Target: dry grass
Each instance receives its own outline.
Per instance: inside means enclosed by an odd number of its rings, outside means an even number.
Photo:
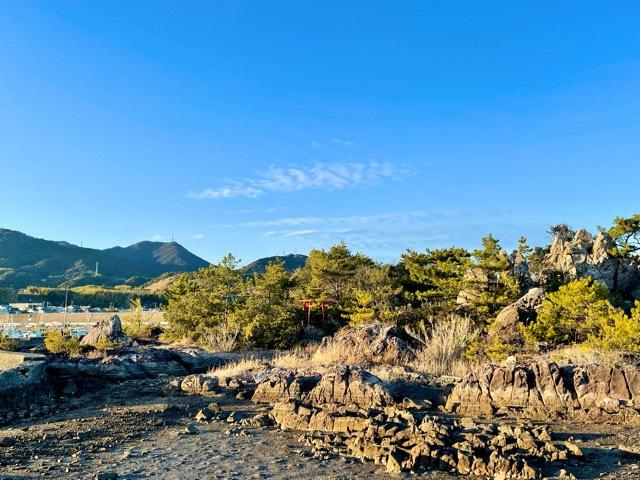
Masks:
[[[227,364],[209,371],[208,374],[219,378],[234,377],[252,371],[264,369],[265,365],[265,361],[254,357],[249,358],[244,358]]]
[[[479,333],[469,318],[452,315],[445,320],[433,323],[429,330],[423,323],[418,329],[408,330],[411,335],[422,344],[422,348],[417,352],[417,358],[410,364],[415,370],[440,375],[447,375],[462,376],[473,368],[474,364],[464,357],[467,348],[477,340]]]
[[[313,354],[311,360],[314,365],[322,365],[343,364],[347,365],[368,364],[403,365],[407,363],[407,358],[404,358],[391,351],[385,352],[383,356],[378,355],[372,356],[370,353],[371,347],[368,341],[355,338],[356,344],[348,348],[342,343],[332,338],[321,344]]]
[[[241,330],[237,327],[221,325],[202,335],[202,344],[208,349],[219,352],[230,352],[236,349],[238,338]]]
[[[602,350],[584,344],[580,345],[573,345],[560,348],[543,354],[540,359],[551,360],[561,365],[570,364],[587,364],[596,363],[612,367],[617,366],[621,366],[627,363],[624,358],[624,353],[615,351]]]
[[[289,351],[276,353],[271,363],[276,367],[281,368],[304,368],[316,365],[313,359],[314,354],[318,348],[317,345],[310,345],[303,347],[296,347]]]

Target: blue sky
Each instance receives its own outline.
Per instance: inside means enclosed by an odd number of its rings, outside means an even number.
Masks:
[[[4,1],[0,7],[0,172],[0,226],[98,248],[128,244],[144,239],[174,239],[212,262],[231,250],[245,262],[261,256],[328,246],[344,238],[351,247],[382,260],[395,260],[406,247],[419,250],[450,245],[473,247],[490,231],[510,248],[523,233],[535,244],[546,243],[545,227],[558,221],[592,229],[609,223],[614,216],[640,212],[640,5],[636,2],[480,2],[472,1],[368,2],[233,1],[199,2],[29,1]]]

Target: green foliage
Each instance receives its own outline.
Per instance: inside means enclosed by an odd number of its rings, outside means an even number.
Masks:
[[[464,287],[466,307],[470,315],[482,320],[489,321],[503,308],[517,299],[520,293],[518,278],[513,275],[513,267],[506,253],[501,247],[498,240],[490,235],[482,239],[483,248],[472,251],[474,260],[473,267],[467,271],[464,281]]]
[[[297,319],[297,310],[291,301],[290,294],[293,284],[282,260],[267,265],[264,274],[254,273],[253,278],[248,281],[246,301],[243,309],[238,316],[238,322],[242,324],[242,331],[244,340],[249,346],[267,348],[287,348],[291,346],[299,331],[299,323]]]
[[[518,244],[517,251],[524,259],[528,259],[534,251],[534,249],[528,245],[526,236],[521,236],[518,241]]]
[[[64,306],[66,294],[68,305],[88,305],[101,308],[127,308],[132,298],[139,298],[144,305],[156,305],[160,306],[164,301],[162,297],[137,288],[133,288],[126,285],[120,285],[113,287],[104,287],[92,285],[81,286],[67,289],[63,288],[52,288],[31,286],[24,289],[24,293],[40,296],[42,300],[52,305]]]
[[[558,238],[564,241],[571,241],[574,237],[576,233],[568,224],[564,223],[562,224],[552,225],[549,229],[547,233],[556,238]]]
[[[116,347],[116,343],[105,336],[104,336],[100,338],[99,339],[93,346],[95,349],[103,353],[103,354],[107,352],[107,351]]]
[[[424,253],[418,253],[410,250],[402,255],[400,264],[401,272],[401,280],[405,294],[410,300],[416,299],[422,305],[428,305],[430,311],[436,314],[452,312],[456,307],[456,299],[464,284],[464,275],[471,265],[470,255],[465,249],[453,247],[445,249],[428,250]]]
[[[129,308],[131,313],[123,317],[123,329],[126,335],[134,338],[149,339],[151,335],[151,331],[158,325],[149,324],[144,322],[143,315],[144,314],[142,302],[141,298],[131,299]]]
[[[20,345],[18,341],[0,333],[0,350],[9,351],[16,351],[18,350]]]
[[[640,251],[640,213],[627,218],[619,217],[614,218],[614,225],[609,229],[608,233],[616,244],[617,249],[615,253],[624,257],[633,255]]]
[[[349,325],[354,326],[375,321],[384,322],[395,322],[398,318],[398,311],[396,307],[398,302],[398,297],[402,289],[391,276],[391,270],[389,266],[381,267],[377,266],[363,265],[356,271],[353,287],[351,291],[352,299],[351,303],[347,308],[346,316],[349,320]]]
[[[614,310],[608,299],[609,295],[607,288],[599,282],[594,282],[589,278],[583,278],[571,282],[559,288],[557,292],[550,293],[538,310],[537,320],[529,326],[528,330],[535,339],[547,342],[552,345],[583,342],[591,335],[596,334],[600,323],[605,319],[610,318],[611,312]]]
[[[597,326],[597,333],[589,335],[587,342],[592,346],[604,350],[610,350],[636,353],[640,353],[640,302],[636,302],[635,306],[627,316],[622,309],[611,309],[606,316],[600,317]]]
[[[173,284],[166,294],[168,301],[165,311],[166,319],[171,323],[171,330],[170,335],[175,338],[186,338],[197,341],[201,335],[209,329],[222,325],[228,326],[236,321],[236,314],[242,309],[245,299],[244,280],[238,268],[238,261],[230,254],[221,260],[219,264],[210,266],[194,273],[181,275]]]
[[[82,347],[79,340],[80,339],[67,337],[59,330],[50,330],[45,333],[44,342],[45,349],[51,353],[57,354],[61,354],[69,356],[75,355],[79,353]]]
[[[17,301],[17,292],[12,288],[0,288],[0,304],[6,304]]]

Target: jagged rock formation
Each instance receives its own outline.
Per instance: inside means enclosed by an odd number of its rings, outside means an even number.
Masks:
[[[256,386],[252,399],[257,402],[272,403],[277,401],[298,400],[317,405],[335,404],[342,405],[352,404],[365,409],[374,406],[383,406],[395,404],[390,391],[379,379],[362,368],[354,366],[334,366],[322,375],[314,374],[299,374],[295,371],[277,371]]]
[[[464,475],[471,475],[488,478],[537,478],[547,462],[581,456],[582,452],[575,444],[554,442],[547,427],[512,426],[488,424],[478,425],[471,421],[459,422],[449,418],[429,415],[417,409],[408,409],[394,406],[364,410],[348,405],[332,408],[305,404],[295,401],[277,403],[272,411],[272,418],[280,428],[308,432],[302,437],[316,455],[333,452],[385,465],[389,473],[408,471],[442,469]]]
[[[99,321],[91,327],[87,334],[81,339],[81,344],[86,345],[95,345],[103,341],[112,341],[120,339],[125,336],[124,334],[121,321],[118,315],[114,315],[111,317]]]
[[[553,416],[580,417],[592,419],[605,418],[609,420],[635,418],[640,410],[640,368],[631,366],[610,368],[599,364],[559,366],[555,363],[542,361],[528,365],[486,366],[477,372],[467,374],[448,397],[445,409],[450,412],[466,415],[516,414],[532,418],[547,419]]]
[[[408,361],[415,358],[416,341],[406,331],[403,327],[399,327],[377,324],[369,324],[341,331],[333,337],[325,337],[314,355],[314,360],[321,360],[327,350],[344,352],[344,356],[357,355],[367,362],[384,363],[392,360],[391,364],[402,360]]]
[[[521,325],[527,325],[536,320],[536,312],[545,298],[543,288],[536,287],[531,289],[523,296],[515,302],[509,305],[499,312],[495,320],[489,329],[489,333],[488,344],[496,344],[509,345],[515,348],[524,345],[524,340],[521,328]]]
[[[614,242],[607,233],[601,233],[596,236],[595,241],[590,233],[585,230],[579,230],[571,241],[566,241],[556,237],[551,246],[550,251],[545,257],[544,263],[546,268],[562,272],[574,277],[584,277],[589,276],[596,280],[601,281],[611,290],[626,294],[633,294],[636,298],[640,298],[640,269],[638,263],[630,259],[622,259],[615,256],[611,253],[615,246]]]

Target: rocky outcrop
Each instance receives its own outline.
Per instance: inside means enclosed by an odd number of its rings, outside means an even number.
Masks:
[[[515,302],[509,305],[499,312],[494,322],[489,329],[489,338],[488,344],[492,345],[501,344],[516,348],[524,344],[524,340],[521,328],[521,325],[527,325],[536,320],[536,312],[544,300],[545,296],[542,288],[537,287],[531,289],[523,296]]]
[[[354,405],[358,408],[366,409],[375,406],[384,406],[394,404],[394,400],[389,390],[382,381],[362,368],[355,366],[336,366],[328,369],[322,374],[299,373],[295,370],[285,371],[277,371],[256,386],[252,399],[257,402],[270,403],[278,401],[297,400],[316,405]]]
[[[28,416],[53,404],[53,397],[46,373],[46,363],[44,357],[40,355],[24,355],[11,352],[0,352],[0,423],[4,423],[16,418]]]
[[[546,268],[562,272],[573,277],[584,277],[589,276],[596,280],[603,282],[610,290],[628,294],[638,294],[638,288],[640,281],[640,269],[637,263],[631,259],[621,259],[614,256],[611,252],[615,245],[608,233],[601,233],[594,239],[590,233],[585,230],[579,230],[571,241],[566,241],[556,236],[551,246],[550,251],[545,257],[544,262]]]
[[[94,345],[104,341],[112,341],[120,339],[124,336],[121,321],[118,315],[115,315],[110,318],[104,319],[94,324],[80,342],[84,345]]]
[[[364,410],[348,405],[332,408],[313,405],[293,400],[275,404],[271,414],[276,425],[283,429],[307,432],[302,438],[317,457],[330,453],[337,453],[385,465],[389,473],[438,469],[487,478],[537,478],[547,462],[581,456],[582,452],[575,444],[554,442],[547,427],[512,426],[487,424],[479,425],[468,419],[461,422],[446,417],[429,415],[419,409],[395,406],[381,407]]]
[[[350,355],[358,355],[364,362],[379,363],[397,363],[402,360],[412,360],[415,356],[416,341],[406,331],[403,327],[399,327],[377,324],[370,324],[340,331],[333,337],[325,337],[314,355],[314,360],[321,361],[328,350],[335,352],[343,352],[346,358]]]
[[[628,366],[622,368],[605,366],[596,364],[559,366],[553,362],[539,362],[528,365],[487,366],[475,373],[467,374],[453,390],[447,400],[445,409],[450,412],[466,415],[512,414],[541,419],[547,419],[553,416],[594,419],[621,420],[638,417],[640,409],[640,368]]]
[[[123,381],[135,379],[153,378],[161,376],[183,376],[194,373],[202,373],[212,368],[226,363],[226,358],[205,351],[193,348],[178,349],[174,348],[148,347],[138,346],[119,350],[119,352],[102,359],[91,359],[83,357],[68,358],[64,357],[54,357],[49,360],[47,371],[53,376],[84,379],[89,378],[100,381]]]

